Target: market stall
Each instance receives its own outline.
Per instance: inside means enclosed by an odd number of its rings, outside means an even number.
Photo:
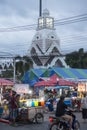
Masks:
[[[29,122],[33,121],[32,122],[34,121],[38,123],[44,122],[43,121],[44,117],[43,113],[44,105],[45,103],[43,102],[45,101],[36,97],[33,97],[32,91],[30,89],[28,84],[15,84],[14,89],[19,95],[20,93],[20,102],[19,115],[17,119],[19,121],[24,121],[22,122],[26,121],[24,122],[29,121],[27,122],[31,121]]]
[[[0,104],[2,102],[2,98],[4,94],[6,94],[8,90],[11,90],[14,84],[15,83],[11,81],[3,78],[0,78]]]
[[[18,123],[19,121],[26,122],[34,122],[35,121],[37,123],[42,123],[44,118],[43,114],[43,110],[42,107],[26,107],[24,108],[19,108],[19,114],[17,120]]]

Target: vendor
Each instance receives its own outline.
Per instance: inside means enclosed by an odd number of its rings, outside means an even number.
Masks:
[[[50,102],[48,105],[48,109],[50,112],[54,111],[53,104],[53,100],[52,99],[48,102]]]
[[[18,93],[16,96],[17,107],[20,108],[20,95]]]

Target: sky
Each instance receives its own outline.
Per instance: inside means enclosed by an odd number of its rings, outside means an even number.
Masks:
[[[7,55],[7,54],[10,55],[10,54],[15,55],[19,54],[20,55],[25,55],[30,46],[32,42],[33,36],[35,35],[36,29],[37,20],[39,16],[39,0],[0,0],[0,55],[4,54]],[[65,54],[73,51],[77,51],[81,48],[84,48],[84,51],[87,51],[87,0],[42,0],[42,10],[46,8],[49,10],[50,14],[50,16],[54,17],[54,20],[60,20],[62,21],[63,19],[72,17],[77,16],[85,16],[85,20],[84,21],[84,17],[82,21],[71,23],[70,21],[68,24],[60,25],[57,21],[57,25],[55,27],[57,34],[60,40],[60,44],[62,52]],[[33,28],[30,28],[30,26],[33,26]],[[33,25],[34,23],[34,27]]]

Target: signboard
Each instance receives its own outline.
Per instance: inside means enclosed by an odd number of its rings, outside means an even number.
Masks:
[[[39,90],[39,97],[44,97],[44,90]]]
[[[14,88],[14,92],[15,91],[19,94],[24,94],[25,92],[25,94],[29,93],[29,85],[27,84],[15,84],[13,88]]]
[[[81,92],[85,92],[86,91],[86,87],[85,83],[78,83],[78,91]]]

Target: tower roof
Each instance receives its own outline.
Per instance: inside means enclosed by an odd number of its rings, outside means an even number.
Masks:
[[[43,15],[39,17],[38,20],[38,25],[37,30],[49,29],[54,30],[54,18],[50,16],[50,14],[48,10],[49,9],[44,9],[42,14]]]
[[[49,9],[44,9],[43,12],[42,16],[44,17],[48,17],[50,14],[48,10]]]

